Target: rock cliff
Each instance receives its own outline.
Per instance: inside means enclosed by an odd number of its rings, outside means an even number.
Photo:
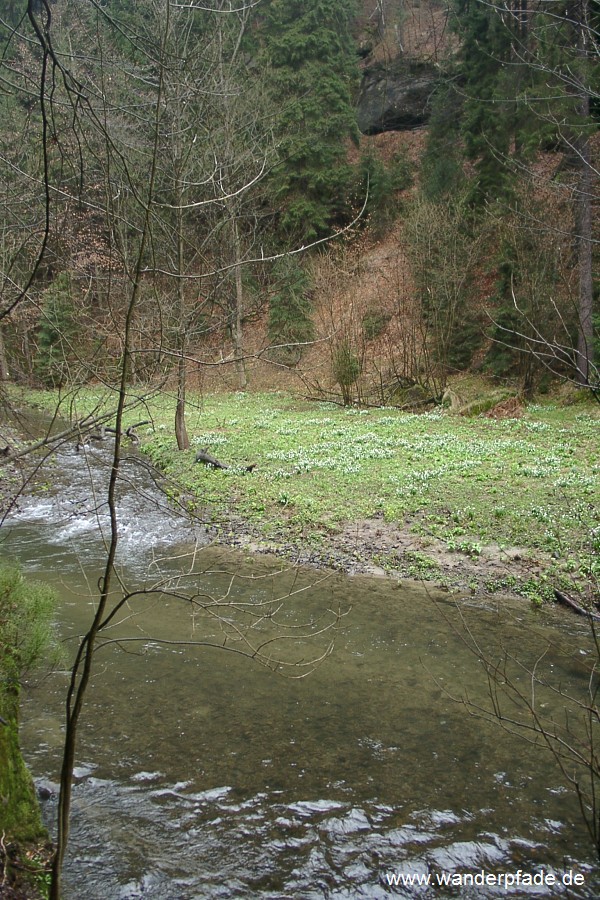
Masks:
[[[357,120],[360,131],[368,136],[388,131],[402,131],[415,129],[423,125],[428,121],[433,93],[442,76],[440,70],[432,64],[425,62],[405,59],[399,57],[389,63],[379,62],[365,69],[357,104]]]

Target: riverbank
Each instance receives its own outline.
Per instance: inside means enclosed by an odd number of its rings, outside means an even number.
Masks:
[[[193,453],[179,454],[174,449],[168,420],[161,420],[144,439],[144,450],[180,487],[189,506],[209,517],[211,532],[231,545],[274,553],[310,565],[429,581],[448,588],[475,593],[513,592],[537,601],[552,599],[554,585],[584,595],[597,589],[600,492],[599,417],[595,406],[535,405],[515,408],[512,416],[465,418],[440,410],[418,415],[391,409],[345,409],[327,404],[307,404],[283,394],[248,396],[240,394],[205,398],[192,429],[194,448],[204,447],[233,468],[217,471],[193,462]],[[243,471],[247,464],[257,464],[250,476]]]
[[[0,518],[6,514],[15,498],[23,486],[23,478],[17,462],[11,459],[5,459],[4,455],[12,454],[24,446],[22,438],[10,424],[2,421],[0,436]]]
[[[206,524],[209,535],[251,553],[270,552],[302,564],[427,581],[449,589],[479,593],[515,593],[537,602],[552,598],[554,586],[590,600],[598,586],[600,538],[600,416],[597,405],[581,403],[512,404],[469,419],[444,409],[417,415],[394,409],[356,409],[303,401],[286,393],[220,394],[188,399],[187,424],[192,449],[178,452],[173,431],[174,399],[164,394],[151,400],[148,409],[152,423],[140,429],[141,449],[165,475],[169,493]],[[68,403],[80,415],[111,399],[89,389]],[[215,469],[195,462],[197,450],[204,448],[229,468]],[[37,396],[38,403],[51,404],[56,399],[47,394]],[[127,425],[139,420],[139,411],[133,410]]]
[[[430,583],[443,590],[473,594],[503,593],[524,596],[536,602],[553,599],[549,570],[555,566],[551,555],[533,551],[525,547],[507,547],[497,544],[482,547],[473,555],[450,549],[444,539],[417,536],[408,525],[403,527],[386,522],[382,517],[349,523],[332,533],[318,546],[308,538],[302,537],[292,540],[284,527],[264,538],[259,529],[240,519],[230,517],[216,525],[209,526],[209,534],[226,545],[250,553],[264,553],[283,558],[299,565],[333,569],[349,575],[364,575]]]

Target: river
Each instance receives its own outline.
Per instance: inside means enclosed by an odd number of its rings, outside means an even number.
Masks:
[[[229,898],[328,898],[552,896],[596,897],[600,887],[594,857],[574,793],[549,753],[475,716],[459,701],[468,694],[472,705],[490,706],[482,660],[468,646],[468,632],[493,659],[507,652],[530,664],[544,652],[542,667],[565,690],[584,697],[586,664],[593,650],[586,624],[557,609],[536,611],[523,602],[453,596],[387,580],[280,570],[281,563],[204,544],[204,534],[167,506],[148,471],[134,459],[124,466],[119,505],[121,536],[118,564],[123,586],[143,590],[127,604],[98,655],[80,730],[70,845],[65,874],[65,897],[79,900]],[[52,583],[60,594],[60,627],[68,657],[93,611],[107,519],[101,490],[110,452],[79,453],[68,447],[58,451],[50,478],[21,503],[2,529],[2,555],[18,559],[28,573]],[[59,672],[29,683],[22,704],[22,746],[35,777],[48,788],[42,811],[51,828],[57,806],[50,786],[58,780],[66,674]],[[277,646],[292,659],[319,655],[335,635],[334,651],[306,678],[296,679],[277,674],[243,656],[190,642],[222,640],[249,611],[272,611],[274,602],[280,610],[253,630],[273,629],[278,618],[287,640]],[[513,885],[457,886],[402,887],[389,884],[397,875],[445,877],[454,873],[515,877]],[[312,640],[294,638],[301,622],[335,623],[335,627]],[[182,594],[194,589],[202,604],[152,592],[159,581]],[[539,699],[563,719],[563,698],[549,693]],[[514,873],[524,876],[546,878],[544,886],[519,886]],[[529,685],[525,670],[512,669],[524,693]],[[581,886],[562,887],[565,874],[583,881]]]

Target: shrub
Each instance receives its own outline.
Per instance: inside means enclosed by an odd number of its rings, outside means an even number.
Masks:
[[[334,350],[332,365],[333,375],[336,382],[341,388],[344,406],[350,405],[351,399],[351,387],[357,380],[360,374],[361,367],[359,359],[347,340],[343,340]]]
[[[48,387],[60,387],[66,382],[73,355],[72,343],[76,332],[75,312],[72,300],[70,278],[63,272],[45,293],[42,315],[38,333],[38,351],[35,363],[35,372],[39,379]]]
[[[0,715],[2,719],[0,727],[0,832],[6,840],[6,845],[40,840],[45,837],[31,777],[20,754],[18,735],[19,682],[25,674],[43,661],[51,662],[58,660],[58,649],[52,624],[52,617],[55,606],[55,593],[47,586],[26,581],[18,568],[0,564]],[[0,851],[0,867],[8,865]]]
[[[366,339],[371,340],[381,335],[390,319],[390,316],[380,310],[371,308],[363,315],[362,322],[363,331]]]
[[[56,602],[55,592],[46,585],[27,581],[17,567],[0,565],[0,677],[5,685],[18,684],[21,678],[42,662],[56,660],[58,653],[52,620]]]

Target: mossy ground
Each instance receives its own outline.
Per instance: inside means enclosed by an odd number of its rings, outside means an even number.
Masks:
[[[374,565],[388,572],[450,583],[472,579],[480,589],[517,591],[538,600],[549,594],[551,586],[594,592],[600,575],[600,410],[593,403],[529,405],[518,418],[461,417],[441,410],[415,415],[394,409],[356,409],[303,401],[284,393],[238,393],[189,398],[187,419],[192,449],[178,453],[173,432],[174,399],[163,395],[150,402],[151,425],[140,429],[143,450],[170,478],[171,490],[225,539],[237,544],[242,533],[266,549],[282,549],[311,562],[336,561],[336,553],[327,555],[327,546],[335,547],[342,567],[343,536],[357,534],[349,556],[367,570]],[[376,523],[381,534],[397,533],[405,539],[360,542],[360,526]],[[194,462],[196,452],[201,446],[231,467],[217,471]],[[100,392],[88,390],[77,401],[80,413],[102,399]],[[486,570],[486,558],[505,554],[508,562],[502,572]],[[130,422],[143,417],[138,410],[129,415]],[[257,464],[251,475],[244,471],[249,463]],[[461,568],[447,564],[462,559]]]

